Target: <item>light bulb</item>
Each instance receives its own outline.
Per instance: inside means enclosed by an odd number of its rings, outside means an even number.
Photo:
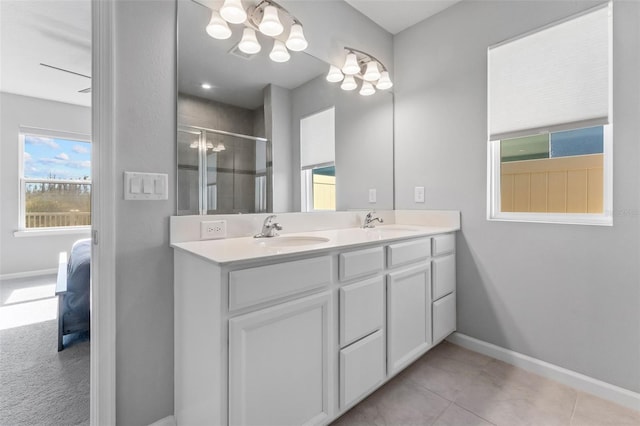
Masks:
[[[275,40],[273,48],[269,55],[270,59],[276,62],[286,62],[290,59],[290,55],[288,51],[283,42],[279,40]]]
[[[308,43],[304,36],[303,30],[301,25],[295,22],[291,27],[290,33],[288,38],[286,42],[286,46],[289,50],[294,51],[303,51],[308,47]]]
[[[381,90],[385,90],[390,88],[394,85],[390,79],[389,74],[387,71],[383,71],[376,85],[377,88]]]
[[[367,63],[367,64],[365,72],[363,76],[363,79],[367,81],[377,81],[380,77],[380,72],[378,68],[377,62],[373,61],[371,61]]]
[[[360,72],[360,67],[357,60],[356,53],[350,52],[347,56],[344,66],[342,68],[342,72],[347,75],[354,75]]]
[[[280,35],[283,32],[284,28],[278,17],[278,11],[276,7],[271,5],[269,5],[264,8],[264,13],[263,18],[259,26],[259,30],[264,34],[273,37]]]
[[[252,28],[245,27],[243,31],[243,35],[238,47],[241,51],[247,54],[256,54],[261,50],[261,46],[257,40],[255,32]]]
[[[220,10],[220,14],[223,19],[230,23],[236,24],[240,24],[246,21],[247,15],[242,5],[241,0],[225,0],[223,5]]]
[[[330,82],[339,82],[343,80],[344,76],[340,70],[336,66],[332,65],[330,65],[330,69],[326,77],[326,80]]]
[[[355,90],[357,88],[357,84],[353,75],[346,75],[341,85],[341,89],[347,91]]]
[[[375,90],[371,82],[365,81],[364,80],[361,88],[359,92],[360,95],[365,96],[369,96],[374,94]]]
[[[229,27],[226,21],[220,16],[219,12],[213,10],[212,12],[210,21],[206,28],[206,32],[212,37],[216,39],[227,39],[231,36],[232,32]]]

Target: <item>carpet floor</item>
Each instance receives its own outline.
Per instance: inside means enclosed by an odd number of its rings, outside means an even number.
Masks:
[[[0,425],[56,425],[89,425],[89,381],[90,343],[86,335],[68,336],[76,339],[65,340],[65,349],[57,353],[57,319],[0,331]]]

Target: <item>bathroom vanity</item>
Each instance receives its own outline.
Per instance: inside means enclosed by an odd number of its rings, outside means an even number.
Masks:
[[[178,425],[204,424],[221,425],[317,425],[329,423],[376,389],[455,330],[456,324],[455,232],[460,226],[389,225],[369,229],[351,228],[294,233],[266,239],[247,237],[173,243],[175,252],[175,415]]]

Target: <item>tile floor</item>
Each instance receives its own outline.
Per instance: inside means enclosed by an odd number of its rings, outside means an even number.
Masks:
[[[332,426],[394,426],[423,425],[451,426],[484,425],[515,426],[524,425],[547,426],[640,426],[640,413],[531,373],[494,359],[447,342],[443,342],[378,390],[333,423]]]

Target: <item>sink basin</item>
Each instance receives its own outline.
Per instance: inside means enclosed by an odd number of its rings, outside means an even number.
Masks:
[[[254,241],[258,244],[267,247],[292,247],[303,246],[326,243],[330,240],[324,237],[306,236],[277,236],[279,237],[257,239]]]

